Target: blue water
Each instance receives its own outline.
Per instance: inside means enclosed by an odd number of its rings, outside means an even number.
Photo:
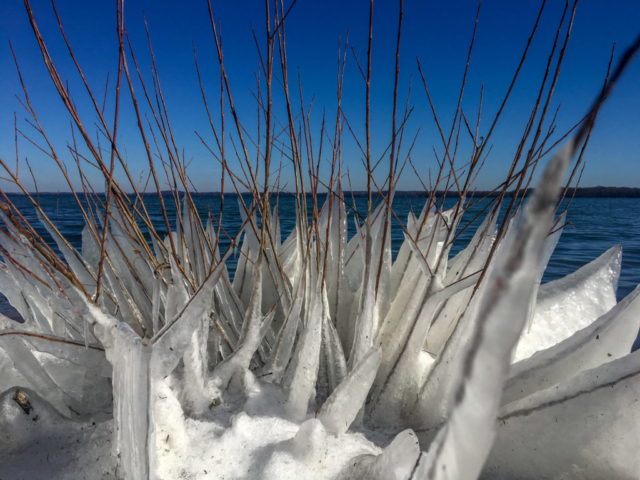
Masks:
[[[631,292],[640,282],[640,198],[575,198],[570,206],[567,220],[572,224],[566,226],[543,278],[544,283],[567,275],[600,255],[615,244],[623,244],[622,267],[617,295],[619,300]],[[73,196],[68,194],[41,194],[40,204],[45,212],[71,244],[80,249],[84,221]],[[224,204],[222,223],[227,235],[235,236],[241,224],[237,196],[227,194]],[[9,198],[55,250],[55,245],[35,216],[35,211],[26,196],[9,194]],[[281,197],[279,201],[279,211],[283,241],[295,226],[295,200],[291,197]],[[396,214],[404,223],[411,208],[418,216],[426,199],[404,197],[398,192],[393,205]],[[157,195],[146,195],[145,203],[154,224],[162,237],[167,234]],[[195,196],[201,216],[205,217],[211,212],[217,217],[220,207],[220,197],[216,195]],[[462,232],[452,250],[452,256],[467,244],[480,222],[476,221]],[[403,231],[394,219],[392,231],[392,248],[395,257],[403,239]],[[464,228],[486,205],[486,200],[469,209],[464,217],[460,229]],[[171,197],[167,196],[165,200],[172,228],[175,228],[175,209]],[[4,297],[0,297],[0,311],[13,316],[12,309]],[[355,197],[357,212],[366,212],[366,197]],[[231,244],[228,238],[221,234],[221,253]],[[353,235],[355,231],[353,219],[349,220],[349,234]],[[446,199],[445,208],[455,205],[456,199]],[[230,264],[231,272],[236,265],[233,256]],[[346,198],[351,205],[353,200]]]

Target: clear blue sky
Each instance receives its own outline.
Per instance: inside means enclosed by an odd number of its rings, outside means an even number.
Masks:
[[[216,109],[219,92],[219,72],[205,0],[187,2],[125,0],[125,22],[150,86],[149,63],[142,13],[146,12],[162,83],[178,143],[192,163],[189,173],[199,191],[219,191],[220,168],[196,137],[196,130],[213,144],[196,77],[192,49],[195,42],[210,104]],[[403,112],[410,75],[414,75],[411,103],[415,108],[406,130],[409,137],[422,127],[412,157],[426,179],[428,166],[435,167],[433,145],[441,156],[443,151],[417,71],[416,56],[420,57],[440,120],[448,132],[453,116],[477,8],[476,1],[431,2],[406,0],[402,40],[399,111]],[[334,119],[338,38],[348,36],[361,62],[365,62],[368,24],[368,1],[299,0],[289,17],[287,30],[289,66],[292,77],[299,66],[306,104],[315,96],[312,125],[318,133],[324,106],[329,119]],[[602,85],[613,42],[617,42],[617,58],[640,30],[640,3],[635,0],[606,1],[581,0],[549,117],[561,101],[557,130],[562,132],[582,117]],[[25,114],[14,95],[22,93],[7,40],[13,43],[31,99],[50,138],[73,173],[75,168],[65,146],[70,137],[69,118],[45,69],[22,2],[7,0],[0,5],[0,157],[15,164],[13,116],[17,111],[19,127],[37,137],[24,120]],[[476,119],[480,87],[484,81],[484,105],[480,133],[486,134],[516,68],[540,5],[539,1],[484,0],[463,105],[469,118]],[[640,61],[634,62],[601,113],[588,150],[582,186],[604,185],[640,187]],[[529,57],[492,141],[495,147],[475,185],[480,189],[489,189],[501,181],[511,161],[533,105],[565,2],[549,0]],[[56,3],[68,36],[87,78],[101,99],[107,74],[111,72],[107,110],[112,118],[118,52],[115,28],[115,1],[60,0]],[[213,1],[215,17],[220,18],[224,39],[225,61],[241,120],[251,132],[256,124],[254,71],[258,71],[258,58],[249,23],[253,23],[260,41],[264,42],[264,6],[262,1]],[[390,140],[393,76],[398,10],[397,1],[379,0],[375,3],[372,96],[372,142],[374,154],[380,155]],[[88,126],[96,119],[65,48],[49,0],[31,0],[38,24],[63,78],[68,80],[74,99]],[[25,140],[19,138],[20,176],[29,188],[32,184],[23,158],[27,155],[35,171],[41,191],[67,190],[62,177],[52,162]],[[343,107],[360,140],[364,140],[364,85],[351,53],[347,58]],[[120,130],[127,148],[131,170],[149,172],[126,86],[123,90]],[[365,189],[359,151],[345,127],[344,164],[351,170],[354,189]],[[421,189],[413,172],[406,171],[400,184],[400,189]],[[284,123],[280,89],[274,82],[276,113]],[[470,142],[465,139],[460,161],[469,154]],[[291,179],[290,168],[286,166],[283,182]],[[102,182],[92,175],[100,191]],[[3,189],[15,190],[3,181]]]

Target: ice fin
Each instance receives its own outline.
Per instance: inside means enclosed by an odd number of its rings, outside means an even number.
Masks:
[[[169,374],[177,365],[190,343],[194,331],[203,318],[208,318],[211,306],[213,290],[221,275],[223,262],[221,262],[211,273],[197,293],[193,296],[182,310],[174,319],[170,321],[153,337],[152,341],[154,346],[151,367],[154,378],[161,378]],[[230,252],[226,252],[225,261]]]
[[[349,358],[349,364],[351,368],[363,358],[372,345],[378,322],[378,311],[376,307],[375,288],[375,272],[372,272],[372,256],[374,253],[372,250],[372,233],[368,223],[365,223],[365,238],[364,242],[365,256],[365,265],[363,279],[363,290],[359,305],[354,339]]]
[[[503,394],[503,403],[510,402],[569,379],[581,372],[622,357],[629,353],[640,326],[640,285],[617,305],[590,325],[582,329],[563,341],[526,359],[514,364]]]
[[[320,297],[320,288],[317,283],[315,287],[313,306],[307,318],[307,323],[301,338],[298,343],[294,357],[287,371],[284,381],[288,396],[285,408],[288,416],[295,420],[299,421],[305,418],[310,400],[315,388],[318,370],[321,342],[323,310],[322,301]]]
[[[276,383],[281,381],[291,357],[295,340],[296,333],[300,322],[300,316],[305,290],[305,275],[301,275],[296,288],[295,296],[284,322],[277,336],[271,351],[270,356],[263,370],[266,380]]]
[[[583,372],[572,379],[504,406],[496,422],[497,434],[496,440],[486,465],[483,478],[509,478],[528,479],[551,478],[571,480],[595,480],[607,478],[636,478],[640,469],[640,457],[637,452],[640,445],[640,438],[637,433],[640,422],[640,410],[637,405],[640,394],[640,350],[624,357]]]
[[[65,239],[60,236],[47,219],[43,217],[38,209],[36,209],[37,214],[40,221],[54,240],[59,249],[63,254],[69,265],[69,266],[80,282],[89,293],[95,293],[96,279],[95,274],[88,263]]]
[[[560,279],[541,285],[537,298],[533,320],[530,330],[523,333],[515,353],[514,361],[525,359],[537,351],[550,347],[567,338],[577,331],[587,326],[597,318],[604,314],[616,304],[616,291],[621,265],[622,249],[621,245],[616,245],[596,259],[575,272]]]
[[[344,379],[348,372],[345,356],[336,330],[329,316],[325,314],[323,321],[323,347],[324,359],[326,366],[328,382],[328,392],[330,395]]]
[[[540,267],[538,276],[536,280],[530,301],[528,317],[527,333],[530,333],[532,325],[537,297],[543,275],[547,267],[549,261],[556,247],[564,228],[567,213],[566,211],[558,217],[552,228],[555,228],[547,237],[544,248],[542,261]],[[557,225],[561,225],[560,226],[556,228]]]
[[[216,387],[222,390],[227,388],[231,379],[241,371],[249,368],[252,358],[260,346],[264,337],[260,336],[264,333],[262,329],[263,319],[261,308],[262,300],[262,286],[263,254],[260,252],[255,269],[253,283],[253,290],[248,308],[245,317],[237,347],[232,355],[216,366],[213,373],[212,384]]]
[[[554,208],[561,182],[574,150],[574,142],[570,141],[548,164],[515,232],[513,240],[507,247],[503,257],[498,259],[495,270],[487,280],[486,288],[481,295],[477,319],[471,338],[464,351],[457,359],[457,372],[449,394],[449,411],[444,432],[429,448],[429,471],[434,472],[429,478],[440,479],[473,480],[478,477],[489,453],[496,434],[496,420],[503,386],[508,373],[512,352],[526,322],[528,310],[528,303],[543,254],[544,243],[551,224]]]
[[[329,397],[322,407],[318,415],[328,432],[337,436],[346,432],[362,407],[372,384],[381,360],[381,347],[372,347]]]

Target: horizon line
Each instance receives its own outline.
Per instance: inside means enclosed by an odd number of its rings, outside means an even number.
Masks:
[[[573,194],[575,189],[575,196],[585,198],[640,198],[640,187],[628,187],[597,186],[593,187],[570,187],[567,192]],[[8,195],[28,195],[32,196],[43,195],[74,195],[85,196],[85,192],[57,191],[45,191],[41,192],[4,192]],[[429,196],[428,190],[397,190],[395,196],[420,198]],[[467,195],[493,197],[500,195],[500,190],[475,190]],[[222,192],[216,191],[198,192],[194,190],[189,190],[190,193],[202,196],[222,196]],[[434,192],[436,197],[448,196],[459,197],[459,192],[438,190]],[[343,195],[367,196],[368,192],[364,190],[343,190]],[[297,195],[293,192],[274,192],[272,196],[279,196],[292,197]],[[252,195],[249,191],[239,193],[235,192],[224,192],[227,196]],[[157,191],[140,193],[141,196],[157,196]],[[161,190],[162,195],[173,195],[173,190]],[[504,196],[512,196],[515,190],[508,190]],[[320,196],[325,196],[330,192],[325,191],[316,193]],[[533,192],[536,188],[531,188],[526,191],[526,196]],[[380,192],[372,192],[372,196],[379,196]],[[184,194],[186,190],[178,190],[178,194]],[[135,195],[135,192],[124,192],[128,195]],[[307,192],[305,196],[311,196],[312,192]],[[98,195],[104,195],[104,192],[99,192]],[[387,189],[381,192],[387,194]]]

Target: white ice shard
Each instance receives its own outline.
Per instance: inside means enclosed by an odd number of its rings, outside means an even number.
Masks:
[[[300,318],[305,290],[305,275],[301,275],[294,293],[294,298],[280,330],[273,344],[270,356],[264,368],[264,374],[267,381],[271,381],[277,383],[281,381],[292,354],[296,335],[300,324]]]
[[[412,430],[405,430],[397,435],[391,443],[386,447],[382,453],[376,456],[368,454],[353,459],[345,471],[341,473],[339,478],[347,480],[409,480],[417,464],[420,453],[418,438]]]
[[[568,276],[542,285],[539,290],[531,327],[523,333],[515,354],[514,361],[518,361],[528,357],[540,350],[550,347],[567,338],[577,331],[587,326],[594,320],[605,313],[616,304],[616,293],[621,264],[622,249],[620,244],[613,247],[596,259]]]
[[[318,417],[329,433],[337,436],[346,432],[362,407],[373,382],[381,359],[381,347],[373,347],[351,371],[329,397],[323,405],[319,412]]]
[[[253,270],[255,275],[254,280],[253,290],[243,324],[241,334],[234,352],[217,366],[212,373],[211,384],[221,391],[225,390],[233,377],[251,365],[251,360],[258,349],[266,332],[264,326],[268,326],[273,318],[273,310],[264,317],[261,310],[262,302],[262,278],[263,266],[262,255],[259,255],[257,264]]]
[[[575,479],[636,478],[640,469],[640,458],[637,454],[640,443],[640,437],[637,433],[640,426],[640,411],[637,407],[640,390],[640,352],[635,352],[624,357],[583,372],[573,378],[504,406],[501,410],[496,424],[497,437],[482,478],[552,478]]]
[[[617,305],[586,327],[580,330],[565,340],[547,349],[537,352],[533,356],[514,364],[503,394],[503,403],[509,403],[572,378],[582,372],[628,355],[640,328],[640,287],[638,287]]]
[[[153,337],[154,357],[152,364],[152,370],[157,378],[167,375],[175,368],[189,346],[194,332],[203,319],[207,317],[210,310],[214,287],[219,280],[223,269],[223,264],[219,263],[213,270],[195,295],[191,297],[187,303],[175,317],[171,318],[165,326]]]
[[[317,377],[322,337],[323,302],[321,296],[320,285],[316,284],[311,309],[308,314],[305,328],[284,378],[283,384],[288,393],[285,409],[288,417],[299,422],[305,418],[312,395],[314,391]]]

